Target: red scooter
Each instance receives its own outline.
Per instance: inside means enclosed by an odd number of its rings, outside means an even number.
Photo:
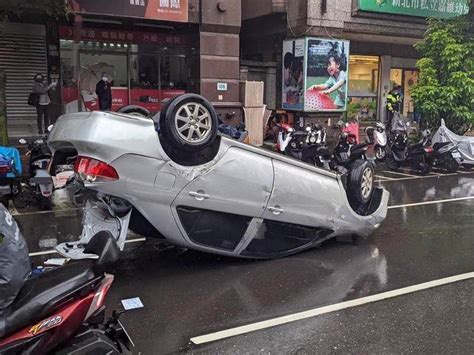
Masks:
[[[95,254],[99,257],[94,262],[88,261],[74,262],[52,270],[44,272],[28,279],[11,305],[6,308],[0,316],[0,354],[47,354],[53,352],[59,354],[81,353],[102,354],[120,354],[129,350],[133,344],[119,320],[119,315],[125,311],[114,311],[112,317],[105,322],[105,299],[115,276],[105,273],[105,269],[118,260],[120,251],[112,235],[108,232],[100,232],[94,236],[86,247],[88,253]]]

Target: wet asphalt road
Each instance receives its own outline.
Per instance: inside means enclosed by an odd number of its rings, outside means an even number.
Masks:
[[[408,171],[401,170],[398,174],[381,171],[377,173],[379,183],[391,192],[389,206],[399,206],[389,210],[386,221],[372,236],[355,244],[333,240],[318,248],[287,258],[268,261],[247,261],[220,257],[191,251],[159,250],[159,245],[152,240],[128,245],[126,258],[116,270],[116,279],[108,297],[109,308],[117,307],[122,298],[140,297],[146,308],[126,313],[122,320],[137,345],[135,352],[144,354],[185,353],[376,353],[470,353],[474,351],[473,302],[474,281],[468,280],[360,306],[199,346],[190,343],[190,338],[239,326],[422,283],[474,271],[474,199],[403,207],[401,205],[474,196],[474,172],[461,172],[455,175],[441,176],[434,173],[427,177],[419,177]],[[53,213],[38,214],[20,210],[17,217],[32,252],[50,249],[58,241],[72,239],[80,233],[80,211],[63,207],[68,203],[61,201]]]

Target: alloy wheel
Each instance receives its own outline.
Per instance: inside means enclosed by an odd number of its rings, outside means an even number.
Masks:
[[[197,144],[203,142],[211,132],[212,124],[210,113],[201,103],[191,102],[183,105],[177,112],[175,118],[175,124],[176,130],[181,139],[190,144]]]

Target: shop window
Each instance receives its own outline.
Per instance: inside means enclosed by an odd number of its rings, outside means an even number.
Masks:
[[[168,89],[187,90],[187,80],[188,75],[186,50],[179,48],[163,48],[160,64],[160,73],[161,89]]]
[[[146,108],[153,112],[160,111],[163,100],[188,92],[199,92],[199,57],[197,51],[193,48],[172,47],[168,48],[149,44],[112,43],[93,41],[80,41],[78,48],[78,57],[74,59],[73,40],[64,39],[60,41],[61,56],[62,90],[62,100],[65,112],[73,112],[99,109],[95,95],[95,85],[100,79],[101,71],[107,72],[112,78],[112,96],[113,100],[112,111],[129,104],[135,104]],[[79,66],[80,78],[75,78],[75,65]]]
[[[371,121],[376,120],[377,110],[378,83],[379,77],[379,57],[373,56],[351,55],[349,59],[349,101],[347,114],[349,119],[362,120],[367,120]]]

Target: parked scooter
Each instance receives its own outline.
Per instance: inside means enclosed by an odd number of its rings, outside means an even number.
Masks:
[[[6,207],[8,207],[10,199],[18,195],[21,191],[21,185],[20,181],[22,173],[22,165],[19,152],[16,148],[10,147],[0,147],[0,202]]]
[[[27,142],[27,140],[23,138],[19,140],[19,144],[28,145],[29,150],[26,154],[29,158],[29,184],[32,189],[38,203],[42,209],[49,209],[51,205],[53,190],[53,181],[47,170],[49,164],[52,156],[51,152],[48,147],[45,139],[37,139],[30,143]]]
[[[279,124],[279,132],[277,140],[277,150],[289,156],[302,161],[319,167],[328,170],[332,169],[331,160],[331,154],[326,145],[326,133],[324,128],[319,125],[315,124],[308,125],[304,131],[297,131],[289,125],[285,124]]]
[[[27,145],[29,150],[26,154],[29,158],[29,184],[39,205],[45,210],[51,207],[53,193],[54,189],[63,188],[70,176],[74,175],[74,163],[75,157],[71,157],[65,165],[60,165],[56,166],[56,172],[54,180],[49,173],[48,170],[52,156],[51,152],[47,144],[47,137],[34,140],[32,143],[23,138],[19,140],[20,144]],[[48,127],[48,132],[51,131],[53,126]]]
[[[455,173],[462,164],[463,162],[461,155],[458,148],[458,144],[451,142],[438,142],[432,145],[433,150],[430,156],[432,161],[432,165],[437,168],[443,172],[448,173]],[[425,146],[430,146],[432,143],[432,138],[431,133],[428,129],[423,132]]]
[[[432,169],[432,163],[433,149],[429,144],[430,137],[427,132],[423,132],[423,138],[417,143],[413,144],[409,144],[408,134],[406,127],[409,127],[409,123],[405,124],[398,124],[397,128],[392,132],[393,134],[390,145],[391,152],[388,155],[385,162],[387,167],[391,170],[397,170],[402,166],[410,166],[412,170],[420,172],[422,175],[426,175],[430,173]]]
[[[0,354],[47,354],[51,353],[66,354],[76,353],[105,354],[119,354],[130,350],[133,343],[118,318],[124,311],[114,311],[111,318],[105,321],[105,299],[115,276],[105,273],[106,269],[118,260],[120,252],[115,241],[110,232],[98,232],[86,246],[88,252],[98,256],[94,263],[87,261],[73,262],[64,266],[41,273],[28,279],[13,302],[4,311],[0,316]]]
[[[384,161],[387,155],[388,151],[388,139],[385,126],[382,122],[377,122],[376,127],[369,126],[365,130],[366,135],[368,144],[373,146],[373,148],[375,155],[376,161],[380,162]]]

